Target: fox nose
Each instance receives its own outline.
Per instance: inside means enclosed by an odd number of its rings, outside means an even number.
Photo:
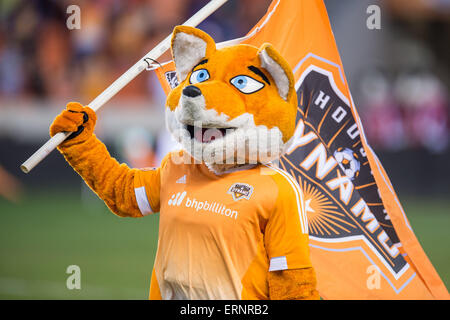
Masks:
[[[185,96],[193,98],[201,95],[202,94],[201,90],[197,87],[192,85],[188,85],[190,86],[185,87],[182,92]]]

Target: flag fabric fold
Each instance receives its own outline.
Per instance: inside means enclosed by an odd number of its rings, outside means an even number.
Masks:
[[[448,292],[417,240],[386,173],[376,155],[367,143],[361,122],[352,99],[325,6],[322,0],[274,0],[264,16],[244,38],[243,42],[259,47],[266,42],[271,43],[283,56],[291,66],[294,73],[298,98],[297,124],[293,143],[280,161],[280,166],[294,177],[303,189],[309,227],[311,258],[317,274],[319,292],[324,299],[449,299]],[[166,93],[178,84],[173,62],[155,70]]]

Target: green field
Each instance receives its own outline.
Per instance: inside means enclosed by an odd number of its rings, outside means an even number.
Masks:
[[[89,194],[81,200],[79,196],[50,192],[42,194],[25,195],[20,204],[12,204],[0,199],[0,299],[147,299],[151,272],[156,249],[158,220],[158,215],[137,219],[120,218],[110,213],[102,203]],[[409,219],[422,245],[441,277],[448,287],[450,283],[450,251],[448,247],[450,243],[450,199],[439,201],[428,199],[411,198],[402,200]],[[81,269],[81,290],[67,290],[66,285],[66,268],[70,265],[78,265]]]

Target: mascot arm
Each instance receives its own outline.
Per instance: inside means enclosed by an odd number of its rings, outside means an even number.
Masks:
[[[290,270],[274,271],[269,272],[268,280],[269,284],[269,292],[271,300],[315,300],[320,299],[319,295],[316,289],[316,279],[314,270],[311,266],[310,268],[294,269]]]
[[[134,176],[138,170],[134,169],[130,169],[127,165],[118,163],[115,159],[111,157],[106,147],[93,133],[96,120],[96,116],[94,111],[88,107],[84,107],[78,103],[71,102],[67,106],[66,110],[56,117],[50,128],[50,135],[52,136],[59,132],[64,131],[74,132],[70,137],[57,148],[63,155],[67,161],[84,180],[91,189],[102,199],[112,212],[120,216],[127,217],[141,217],[142,215],[138,206],[134,190]]]
[[[266,251],[270,261],[268,276],[269,293],[270,299],[276,300],[293,299],[318,299],[319,297],[316,287],[316,276],[311,262],[309,248],[309,240],[307,220],[304,205],[302,191],[297,184],[293,182],[291,177],[283,173],[271,175],[277,185],[278,189],[278,195],[265,229],[264,239]]]

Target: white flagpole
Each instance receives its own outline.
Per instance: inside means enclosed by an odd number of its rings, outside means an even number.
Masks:
[[[161,42],[134,65],[123,74],[90,103],[87,105],[96,112],[117,93],[143,71],[154,62],[151,60],[156,60],[170,48],[171,33]],[[71,134],[71,132],[59,132],[50,139],[19,167],[24,173],[28,173]],[[196,26],[213,13],[228,0],[212,0],[182,25],[185,25],[194,27]]]

